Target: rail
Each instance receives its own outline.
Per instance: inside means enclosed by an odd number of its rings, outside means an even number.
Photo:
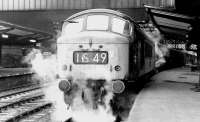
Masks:
[[[51,107],[52,105],[52,103],[48,101],[44,100],[44,93],[39,88],[37,89],[29,89],[22,91],[14,93],[12,95],[1,97],[0,102],[0,122],[17,122],[22,119],[24,119],[29,116],[33,115],[36,113]],[[20,94],[24,92],[27,92],[23,94]]]

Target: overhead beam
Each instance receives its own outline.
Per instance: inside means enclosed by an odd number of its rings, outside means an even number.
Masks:
[[[14,29],[15,28],[11,27],[7,29],[0,30],[0,33],[5,33],[9,31]]]
[[[45,36],[38,33],[33,33],[35,34],[30,34],[25,36],[19,37],[18,36],[17,40],[23,40],[29,38],[40,38]],[[48,34],[47,36],[49,36]]]
[[[49,33],[47,33],[40,30],[26,27],[14,24],[0,20],[0,25],[11,27],[11,28],[15,28],[21,30],[30,32],[35,33],[39,33],[43,35],[52,35]]]
[[[45,36],[47,37],[42,37],[36,39],[38,40],[47,40],[53,38],[49,36]]]

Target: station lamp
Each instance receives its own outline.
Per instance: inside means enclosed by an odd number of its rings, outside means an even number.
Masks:
[[[36,41],[37,40],[33,39],[28,40],[32,43],[36,43]]]
[[[10,37],[6,34],[1,34],[1,37],[4,38],[8,38]]]

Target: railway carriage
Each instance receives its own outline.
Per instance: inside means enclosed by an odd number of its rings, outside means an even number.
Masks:
[[[86,10],[73,15],[64,21],[62,28],[62,33],[60,37],[57,42],[57,57],[59,64],[59,75],[61,79],[59,84],[59,88],[67,94],[73,89],[73,83],[84,84],[80,81],[84,80],[88,82],[86,86],[91,86],[91,84],[95,84],[98,86],[92,85],[96,88],[101,91],[102,87],[109,86],[104,89],[109,90],[115,93],[122,93],[125,88],[125,84],[129,82],[137,82],[137,79],[153,71],[155,67],[155,44],[139,27],[132,18],[120,12],[112,10],[106,9],[89,9],[91,10]]]

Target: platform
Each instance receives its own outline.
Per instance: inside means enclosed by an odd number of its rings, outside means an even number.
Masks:
[[[3,77],[13,76],[18,75],[28,74],[33,73],[33,70],[32,72],[30,68],[0,68],[0,78]]]
[[[34,84],[38,84],[39,81],[31,77],[33,77],[33,70],[32,72],[30,68],[0,68],[0,94],[5,91],[6,91],[19,88],[26,87],[27,87]],[[33,81],[34,79],[34,83]]]
[[[194,84],[198,82],[198,72],[191,72],[190,69],[186,68],[177,68],[179,69],[175,69],[162,72],[156,75],[152,78],[152,82],[145,87],[139,94],[136,98],[135,102],[129,114],[129,118],[128,118],[127,122],[199,122],[200,120],[200,92],[195,92],[190,88],[194,88]]]

